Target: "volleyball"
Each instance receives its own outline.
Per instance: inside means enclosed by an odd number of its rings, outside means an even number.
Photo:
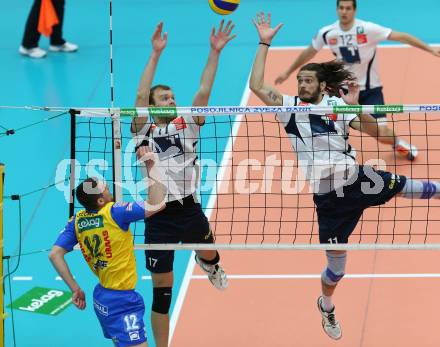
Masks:
[[[236,10],[239,5],[240,1],[241,0],[209,0],[209,4],[213,11],[218,14],[223,15],[227,15],[231,13]]]

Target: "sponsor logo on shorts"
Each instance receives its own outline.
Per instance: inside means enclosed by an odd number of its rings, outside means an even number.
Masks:
[[[131,331],[133,332],[129,332],[129,337],[131,341],[140,340],[140,335],[139,331]]]
[[[392,178],[390,182],[388,187],[389,189],[393,189],[395,185],[396,181],[395,179],[395,175],[392,175]]]
[[[399,183],[400,183],[400,176],[393,174],[391,176],[391,180],[389,185],[388,187],[389,189],[393,189],[395,186],[396,182]]]
[[[108,316],[108,307],[106,306],[101,304],[95,300],[94,299],[93,305],[94,303],[94,306],[98,312],[105,316]]]
[[[85,231],[93,229],[102,228],[103,226],[103,216],[96,216],[94,217],[87,217],[79,218],[78,222],[77,223],[78,228],[78,232],[81,233]]]
[[[211,237],[212,233],[212,231],[210,228],[209,231],[205,236],[204,239],[207,240]]]

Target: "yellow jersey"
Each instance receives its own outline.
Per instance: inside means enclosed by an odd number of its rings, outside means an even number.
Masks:
[[[125,231],[121,227],[114,219],[111,212],[114,203],[112,202],[105,205],[101,210],[94,212],[83,210],[76,213],[74,220],[75,235],[80,247],[82,253],[91,270],[95,273],[98,278],[100,283],[104,288],[116,290],[129,290],[134,289],[137,281],[136,262],[134,253],[133,236],[129,228]]]

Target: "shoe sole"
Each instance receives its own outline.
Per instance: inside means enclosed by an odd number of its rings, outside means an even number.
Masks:
[[[51,52],[60,53],[58,52],[63,53],[73,53],[78,51],[78,49],[74,50],[66,51],[61,49],[57,50],[58,49],[53,49],[49,48],[50,53]]]
[[[46,54],[40,57],[34,57],[27,53],[19,52],[20,55],[28,57],[34,59],[41,59],[46,57],[48,55]]]

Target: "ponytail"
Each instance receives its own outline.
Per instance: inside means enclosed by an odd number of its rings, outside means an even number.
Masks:
[[[329,62],[321,63],[310,63],[303,66],[300,71],[316,71],[316,76],[319,82],[326,82],[326,86],[325,91],[331,96],[339,96],[339,90],[348,82],[356,80],[356,77],[349,71],[345,69],[344,64],[345,63],[334,60]]]

